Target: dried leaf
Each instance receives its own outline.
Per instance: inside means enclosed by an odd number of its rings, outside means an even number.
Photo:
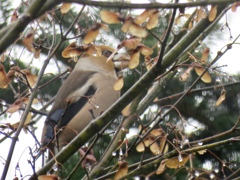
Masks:
[[[211,6],[211,9],[208,16],[209,21],[211,22],[215,20],[217,13],[217,6],[215,5],[216,6]]]
[[[11,18],[11,22],[12,22],[18,19],[18,17],[17,10],[14,10],[12,15]]]
[[[60,12],[63,14],[67,13],[70,9],[72,4],[70,3],[63,3],[60,9]]]
[[[132,55],[131,56],[128,67],[131,69],[132,69],[136,68],[139,64],[140,58],[140,51],[134,51]]]
[[[189,156],[187,155],[179,155],[182,157],[177,156],[179,157],[174,157],[170,159],[166,159],[166,160],[165,162],[167,167],[170,168],[174,169],[179,168],[185,165],[189,159]]]
[[[142,27],[135,23],[131,23],[131,25],[129,27],[129,32],[134,36],[141,38],[145,38],[147,35],[147,31]]]
[[[202,81],[206,83],[211,83],[212,81],[212,79],[209,73],[207,72],[205,72],[203,76],[201,78]],[[200,66],[196,67],[195,65],[195,70],[196,74],[200,76],[205,70],[203,67],[198,67]]]
[[[125,160],[124,162],[119,162],[118,165],[119,163],[118,169],[114,177],[114,180],[116,180],[120,179],[125,176],[127,175],[128,169],[128,164]]]
[[[231,10],[232,12],[236,12],[237,11],[237,7],[240,6],[240,2],[236,2],[232,5]]]
[[[141,142],[136,146],[136,150],[139,152],[143,152],[145,150],[145,146],[144,146],[143,142]]]
[[[183,73],[181,75],[179,79],[179,80],[184,82],[185,81],[187,80],[190,74],[193,69],[193,68],[192,64],[191,66],[189,66],[187,70]]]
[[[147,19],[148,17],[149,19],[149,14],[147,9],[145,10],[138,16],[134,19],[134,23],[138,24],[139,25],[146,21]]]
[[[161,162],[156,172],[157,175],[162,174],[164,172],[166,164],[164,160],[162,161]]]
[[[150,147],[151,152],[155,155],[156,155],[160,154],[159,147],[157,143],[155,141]]]
[[[30,86],[33,87],[37,80],[37,76],[32,74],[30,70],[26,69],[20,71],[26,76],[26,77]]]
[[[158,24],[159,11],[158,10],[154,12],[149,19],[146,26],[147,29],[150,30],[156,27]]]
[[[36,50],[35,48],[34,57],[35,59],[39,59],[41,50],[42,49],[38,48]]]
[[[62,55],[65,58],[75,58],[80,55],[84,53],[91,55],[96,54],[98,54],[99,53],[97,48],[93,45],[92,44],[88,45],[81,46],[77,46],[75,42],[74,42],[70,44],[63,50]]]
[[[3,89],[7,88],[10,81],[6,74],[4,67],[0,62],[0,88],[5,88]]]
[[[218,106],[220,106],[225,99],[226,97],[226,91],[224,88],[221,92],[221,94],[217,101],[215,105]]]
[[[117,24],[122,23],[120,22],[124,19],[117,13],[116,13],[109,11],[102,10],[100,13],[100,16],[102,20],[103,21],[108,24]]]
[[[154,51],[150,48],[142,44],[139,44],[138,47],[142,55],[146,56],[150,56],[153,52]]]
[[[210,50],[207,46],[203,51],[201,58],[201,60],[202,64],[206,64],[207,61],[209,56],[209,54]]]
[[[152,135],[156,137],[160,137],[159,136],[163,137],[165,133],[163,129],[161,128],[157,128],[159,129],[154,129],[149,133]]]
[[[123,77],[119,77],[116,82],[115,82],[113,87],[115,91],[117,91],[121,90],[124,85],[124,81]]]
[[[198,22],[202,19],[206,18],[206,14],[205,10],[201,7],[202,8],[198,9],[197,13],[196,22]]]
[[[88,31],[83,40],[84,43],[87,44],[88,44],[95,40],[99,33],[101,28],[108,29],[106,25],[98,23],[96,24],[88,30]]]
[[[32,44],[34,39],[34,34],[33,33],[29,33],[22,41],[24,46],[26,47],[29,52],[34,52],[35,50]]]
[[[18,99],[11,105],[9,107],[7,111],[9,113],[13,113],[17,111],[21,108],[24,103],[27,103],[25,102],[29,99],[24,97],[19,99]]]
[[[167,143],[166,145],[167,134],[165,134],[164,137],[161,138],[160,141],[159,151],[161,155],[163,152],[165,153],[169,150],[165,148],[168,148],[167,146],[169,145]],[[164,152],[165,149],[166,152]]]
[[[128,17],[124,22],[122,28],[121,26],[121,30],[125,33],[127,33],[129,31],[129,27],[132,25],[133,21],[134,20],[130,17]]]
[[[206,153],[208,151],[205,149],[203,150],[198,151],[197,150],[198,154],[202,155]]]
[[[2,53],[0,57],[0,62],[4,62],[5,60],[5,53]]]
[[[130,115],[131,111],[130,112],[131,103],[129,103],[121,112],[123,116],[127,116],[126,117]]]
[[[141,38],[133,38],[131,39],[126,39],[121,42],[120,46],[123,47],[127,48],[129,50],[136,49],[136,48],[141,40]]]
[[[40,175],[39,177],[38,175],[38,180],[58,180],[58,176],[54,175]]]

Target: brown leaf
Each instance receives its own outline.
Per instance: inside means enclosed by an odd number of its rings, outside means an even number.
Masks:
[[[22,74],[24,74],[26,77],[30,86],[33,87],[37,80],[37,76],[32,74],[30,70],[26,69],[22,69],[24,70],[21,70]]]
[[[127,33],[129,31],[129,27],[132,25],[133,21],[132,17],[130,17],[126,18],[126,20],[124,22],[122,28],[121,26],[121,30],[125,33]]]
[[[202,64],[206,64],[209,56],[209,54],[210,50],[207,46],[203,51],[201,58],[201,60]]]
[[[33,33],[29,33],[22,41],[24,46],[26,47],[29,52],[34,52],[35,50],[32,44],[34,39],[34,34]]]
[[[122,47],[124,47],[128,49],[129,50],[136,49],[136,48],[140,42],[141,40],[141,38],[133,38],[131,39],[127,39],[123,40],[119,46]]]
[[[129,32],[134,36],[141,38],[145,38],[147,35],[147,31],[142,27],[135,23],[131,23],[131,25],[129,27]]]
[[[124,85],[124,81],[123,77],[119,77],[115,83],[114,84],[113,88],[116,92],[117,91],[121,90]]]
[[[212,79],[209,73],[207,72],[205,72],[203,76],[201,78],[202,81],[206,83],[211,83],[212,81]],[[196,74],[200,76],[205,70],[203,67],[195,66],[195,70]]]
[[[162,161],[161,162],[156,172],[157,175],[162,174],[164,172],[166,164],[164,160]]]
[[[0,88],[5,88],[3,89],[7,88],[10,81],[10,80],[7,76],[3,65],[0,63]]]
[[[16,112],[17,111],[21,108],[24,103],[27,103],[25,102],[29,99],[25,97],[23,97],[21,98],[16,100],[13,104],[9,106],[7,112],[12,113]]]
[[[38,47],[36,50],[35,48],[34,57],[35,59],[39,59],[41,51],[40,47],[39,49]]]
[[[158,24],[159,11],[157,9],[150,17],[147,23],[146,27],[149,31],[150,30],[156,27]]]
[[[218,106],[220,106],[225,99],[226,97],[226,91],[224,88],[221,92],[221,94],[217,101],[215,105]]]
[[[18,17],[17,10],[14,10],[12,15],[11,18],[11,22],[12,22],[18,19]]]
[[[134,23],[138,24],[139,25],[146,21],[147,19],[148,17],[149,19],[149,14],[147,9],[145,10],[138,16],[134,19]]]
[[[114,177],[114,180],[116,180],[120,179],[125,176],[127,175],[128,171],[128,164],[125,160],[124,162],[120,162],[119,161],[118,166],[119,164],[118,169]]]
[[[212,8],[211,9],[208,16],[209,21],[211,22],[215,20],[217,13],[217,6],[215,5],[210,7]]]
[[[142,55],[146,56],[150,56],[153,52],[154,51],[150,48],[142,44],[139,44],[137,48],[139,48],[140,51]]]
[[[206,18],[206,14],[205,10],[201,7],[202,8],[198,9],[197,13],[196,22],[199,22],[201,19]]]
[[[155,141],[154,144],[153,142],[151,146],[150,144],[150,150],[153,154],[157,155],[160,154],[159,147],[157,143]]]
[[[232,12],[236,12],[237,11],[237,7],[240,6],[240,2],[236,2],[232,5],[231,10]]]
[[[198,152],[198,154],[202,155],[206,153],[208,151],[205,149],[203,150],[196,151]]]
[[[84,43],[87,44],[88,44],[95,40],[99,33],[101,28],[105,29],[106,30],[108,29],[106,25],[99,23],[96,24],[88,30],[88,31],[83,40]]]
[[[63,3],[61,7],[60,8],[60,12],[63,14],[67,13],[70,9],[72,4],[70,3]]]
[[[160,144],[159,149],[160,154],[165,153],[169,150],[167,149],[168,147],[167,143],[166,145],[167,134],[165,134],[164,137],[163,136],[160,140]]]
[[[182,155],[180,154],[179,156],[171,158],[172,159],[166,159],[166,160],[165,162],[167,167],[170,168],[174,169],[179,168],[185,165],[189,159],[189,156],[187,155]]]
[[[179,79],[179,80],[184,82],[185,81],[187,80],[190,74],[193,69],[193,68],[192,64],[191,66],[189,66],[187,70],[183,73],[181,75]]]
[[[123,18],[117,13],[116,13],[109,11],[104,10],[100,11],[100,16],[103,22],[107,23],[108,24],[117,24],[121,23],[122,20],[123,22]]]
[[[140,57],[140,51],[134,51],[133,54],[132,54],[128,65],[130,69],[134,69],[135,68],[139,65]]]

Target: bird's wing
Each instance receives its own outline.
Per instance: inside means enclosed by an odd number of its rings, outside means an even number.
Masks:
[[[87,72],[86,71],[82,72],[75,72],[73,71],[70,75],[66,81],[63,84],[59,90],[57,94],[55,102],[45,122],[45,123],[42,136],[42,145],[44,146],[46,145],[53,139],[54,135],[54,128],[57,124],[58,128],[60,128],[67,125],[70,121],[78,112],[88,101],[88,98],[94,94],[96,90],[91,81],[88,80],[95,74],[95,73],[91,71]],[[75,79],[74,79],[70,77],[70,76],[77,77],[79,78]],[[74,75],[74,73],[77,73],[77,76]]]

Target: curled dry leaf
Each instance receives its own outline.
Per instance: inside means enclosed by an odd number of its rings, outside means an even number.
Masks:
[[[150,48],[142,44],[139,44],[137,47],[140,51],[142,55],[146,56],[150,56],[153,52],[154,51]]]
[[[116,180],[120,179],[125,176],[127,175],[128,171],[128,163],[125,161],[121,162],[118,162],[118,169],[114,177],[114,180]]]
[[[134,23],[138,24],[139,25],[145,22],[149,17],[149,13],[147,12],[150,10],[145,9],[147,10],[145,10],[138,16],[134,19]]]
[[[95,40],[98,35],[99,35],[100,31],[101,28],[107,30],[108,30],[108,27],[104,24],[98,23],[96,24],[88,30],[88,31],[83,40],[84,43],[87,44],[88,44]]]
[[[109,24],[118,24],[122,22],[123,20],[123,19],[120,15],[120,14],[113,12],[104,10],[103,9],[100,13],[101,20],[106,23]]]
[[[201,58],[201,62],[202,64],[206,64],[209,56],[210,49],[207,47],[203,50]]]
[[[130,68],[128,69],[132,69],[136,68],[139,64],[140,60],[140,52],[138,49],[137,51],[133,51],[133,52],[130,59],[128,67]]]
[[[9,107],[7,111],[7,112],[12,113],[16,112],[17,111],[21,108],[24,103],[26,104],[28,100],[29,99],[25,97],[21,97],[23,98],[18,99],[11,105]]]
[[[76,46],[78,45],[74,42],[70,44],[62,51],[62,56],[65,58],[77,58],[75,57],[79,56],[84,53],[87,54],[91,55],[95,54],[99,55],[101,54],[101,50],[102,49],[98,48],[92,44],[81,46]]]
[[[174,169],[179,168],[185,165],[189,159],[189,156],[187,155],[181,155],[180,154],[181,158],[180,160],[179,156],[171,158],[172,159],[166,159],[165,162],[167,167],[170,168]]]
[[[162,174],[164,172],[166,164],[164,160],[162,161],[161,162],[156,172],[157,175]]]
[[[212,79],[209,73],[208,74],[207,70],[201,78],[202,81],[206,83],[211,83],[212,81]],[[198,76],[202,75],[202,73],[206,70],[204,68],[199,66],[198,64],[196,67],[195,65],[195,71]]]
[[[215,5],[216,6],[211,6],[211,9],[208,16],[209,21],[211,22],[215,20],[217,13],[217,6]]]
[[[63,14],[67,13],[70,9],[72,4],[70,3],[63,3],[60,9],[60,12]]]
[[[207,151],[207,149],[203,149],[205,150],[196,151],[198,152],[198,154],[202,155],[206,153]]]
[[[29,33],[26,37],[24,37],[22,41],[24,46],[26,47],[29,52],[34,52],[35,50],[32,44],[34,40],[34,34],[33,33]]]
[[[187,70],[183,73],[181,75],[179,78],[179,80],[184,82],[185,81],[187,80],[190,74],[193,69],[193,68],[192,64],[191,66],[189,66]]]
[[[218,106],[220,106],[225,99],[226,97],[226,91],[224,88],[221,92],[221,94],[217,101],[215,105]]]
[[[124,85],[124,81],[123,77],[119,77],[116,82],[115,82],[113,87],[115,91],[117,91],[121,90]]]

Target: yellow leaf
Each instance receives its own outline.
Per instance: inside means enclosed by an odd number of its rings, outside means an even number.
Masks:
[[[135,52],[134,51],[130,59],[129,64],[130,65],[128,65],[130,69],[134,69],[135,68],[139,65],[140,57],[140,52],[138,51]]]
[[[143,152],[145,150],[145,146],[144,146],[143,142],[141,142],[136,146],[136,150],[139,152]]]
[[[124,81],[123,77],[119,77],[121,78],[118,78],[116,82],[115,82],[113,87],[115,91],[117,91],[121,90],[124,85]]]
[[[130,115],[131,111],[130,112],[131,103],[130,103],[121,111],[122,115],[126,116],[126,117]]]
[[[100,16],[102,20],[103,21],[108,24],[118,24],[122,22],[120,21],[123,21],[122,17],[117,13],[116,13],[109,11],[102,10],[100,13]]]
[[[197,150],[198,154],[202,155],[208,151],[205,149],[203,150],[198,151]]]
[[[209,21],[211,22],[215,20],[217,13],[217,6],[215,5],[216,6],[211,6],[211,9],[208,16]]]
[[[60,9],[60,12],[63,14],[67,13],[70,9],[72,4],[70,3],[63,3]]]
[[[217,106],[221,105],[224,100],[225,100],[226,96],[226,90],[223,89],[220,96],[217,101],[215,105]]]
[[[128,171],[128,164],[125,160],[124,162],[120,162],[119,161],[118,166],[119,164],[118,169],[114,177],[114,180],[116,180],[120,179],[125,176],[127,175]]]
[[[165,162],[167,167],[170,168],[174,169],[179,168],[185,165],[189,159],[189,156],[187,155],[182,155],[180,153],[178,157],[174,157],[170,159],[166,159],[166,160]]]
[[[212,81],[212,79],[208,72],[206,71],[202,77],[201,78],[202,81],[206,83],[211,83]],[[195,65],[195,70],[196,74],[200,76],[205,70],[203,67],[198,67],[200,66],[196,67]]]

